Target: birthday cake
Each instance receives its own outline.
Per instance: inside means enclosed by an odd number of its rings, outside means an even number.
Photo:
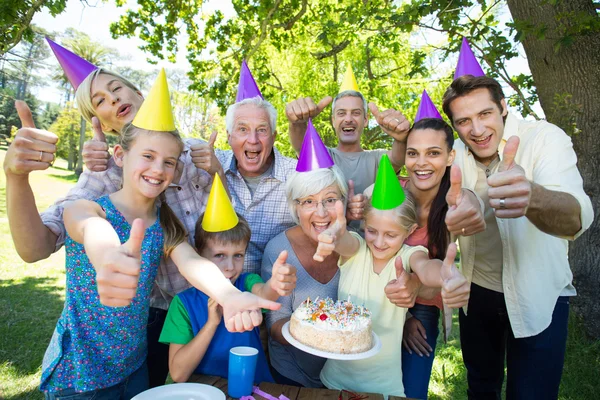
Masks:
[[[359,353],[367,351],[373,348],[371,314],[364,306],[356,306],[348,300],[334,301],[330,298],[320,299],[313,301],[307,299],[296,309],[292,315],[289,327],[291,336],[301,343],[316,349],[326,352],[348,354]]]

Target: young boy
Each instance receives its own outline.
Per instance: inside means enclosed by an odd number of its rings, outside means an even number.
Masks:
[[[256,348],[259,352],[255,377],[256,382],[273,382],[259,336],[259,328],[243,333],[231,333],[227,331],[222,320],[222,309],[215,301],[199,290],[193,287],[175,296],[170,306],[160,338],[160,342],[169,344],[169,368],[172,379],[176,382],[186,382],[192,373],[220,376],[227,379],[229,351],[234,346],[248,346]],[[209,232],[204,229],[202,223],[204,215],[200,217],[196,225],[195,243],[197,252],[202,256],[214,262],[238,290],[247,291],[267,299],[276,300],[280,296],[288,296],[296,286],[296,269],[286,263],[287,252],[283,251],[273,266],[273,276],[266,284],[258,274],[242,273],[246,249],[251,236],[251,232],[247,221],[238,214],[239,222],[232,229],[216,232]]]

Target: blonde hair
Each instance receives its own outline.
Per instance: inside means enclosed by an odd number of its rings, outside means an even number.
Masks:
[[[186,240],[187,234],[185,227],[167,204],[165,195],[163,191],[159,197],[161,202],[160,209],[160,224],[163,229],[164,243],[164,255],[167,259],[174,248]],[[119,143],[125,152],[129,151],[136,139],[142,134],[155,135],[171,135],[180,145],[180,149],[183,150],[183,142],[177,130],[165,132],[142,129],[130,124],[123,129]]]
[[[394,213],[396,218],[396,222],[400,227],[408,232],[418,222],[417,207],[414,198],[409,191],[405,190],[405,198],[404,202],[395,208],[391,209]],[[373,207],[371,202],[371,198],[368,198],[366,202],[364,214],[364,219],[365,223],[371,213],[381,211]]]
[[[102,68],[98,68],[98,69],[89,74],[81,83],[76,91],[75,96],[79,111],[86,121],[91,124],[92,117],[96,116],[96,112],[92,102],[91,93],[92,83],[97,76],[101,74],[105,74],[113,77],[121,81],[124,85],[137,92],[141,92],[135,85],[125,78],[118,74]],[[114,133],[114,131],[110,131],[109,133]],[[119,132],[115,133],[119,135]]]
[[[335,184],[339,189],[342,197],[347,200],[348,187],[343,174],[338,166],[334,165],[329,168],[323,168],[311,171],[303,172],[294,172],[290,178],[286,181],[286,197],[292,218],[296,224],[300,224],[297,213],[297,199],[313,195],[318,193],[328,187]]]

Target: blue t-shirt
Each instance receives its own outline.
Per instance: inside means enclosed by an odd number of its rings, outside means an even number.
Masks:
[[[150,294],[163,252],[163,232],[157,215],[157,221],[146,230],[141,249],[141,267],[137,291],[130,305],[125,307],[108,307],[100,303],[97,288],[96,273],[87,256],[83,245],[76,242],[67,236],[65,243],[66,259],[66,292],[65,305],[43,359],[40,390],[54,393],[66,389],[74,389],[78,392],[87,392],[116,385],[140,368],[145,361],[147,353],[146,327],[148,319]],[[96,200],[106,213],[106,220],[112,225],[119,237],[121,243],[125,243],[129,238],[131,227],[124,217],[115,207],[107,195]]]
[[[199,365],[193,372],[197,374],[212,375],[227,378],[228,370],[229,352],[231,348],[238,346],[246,346],[256,348],[258,352],[258,356],[255,377],[256,383],[265,382],[274,382],[269,370],[268,363],[261,344],[258,326],[251,331],[239,333],[232,333],[227,330],[222,319],[218,326],[206,352]],[[177,295],[188,315],[190,325],[193,333],[192,338],[196,336],[208,320],[208,295],[193,287]],[[174,327],[168,326],[176,321],[180,323],[186,319],[172,314],[182,312],[175,307],[170,307],[165,323],[160,341],[166,343],[188,344],[179,342],[175,340],[171,341],[168,331],[177,330],[187,331],[190,327]],[[233,285],[241,291],[246,291],[246,279],[253,274],[242,273]]]

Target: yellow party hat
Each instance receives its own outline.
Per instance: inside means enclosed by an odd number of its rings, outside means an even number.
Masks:
[[[238,224],[239,220],[231,202],[218,174],[215,175],[208,199],[206,208],[202,222],[202,228],[208,232],[219,232],[226,231],[233,228]]]
[[[172,131],[176,130],[172,110],[168,86],[164,69],[161,69],[157,78],[147,97],[143,103],[132,123],[136,127],[149,130],[163,132]]]
[[[351,65],[348,65],[339,91],[340,93],[344,91],[350,90],[359,92],[359,90],[353,71]]]

